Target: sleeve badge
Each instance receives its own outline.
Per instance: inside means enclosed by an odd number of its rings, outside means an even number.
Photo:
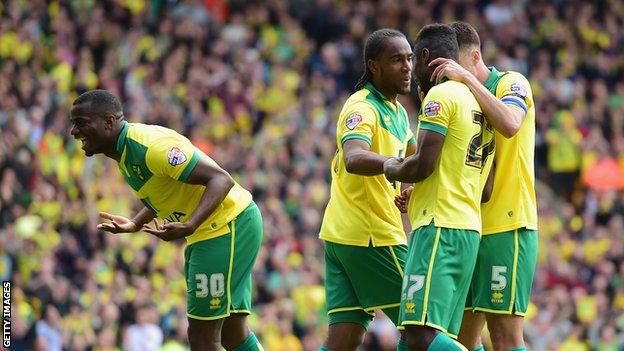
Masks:
[[[526,88],[523,84],[519,83],[514,83],[510,85],[510,88],[511,92],[512,92],[523,98],[525,98],[526,97],[528,93]]]
[[[361,115],[357,113],[352,113],[346,120],[346,126],[349,130],[353,130],[355,127],[361,123],[363,119]]]
[[[431,117],[436,115],[440,112],[442,108],[441,104],[436,101],[430,101],[424,106],[423,110],[423,114],[427,117]]]
[[[169,150],[169,151],[167,155],[169,164],[172,166],[176,166],[184,163],[187,159],[186,155],[179,148],[175,147],[174,147]]]

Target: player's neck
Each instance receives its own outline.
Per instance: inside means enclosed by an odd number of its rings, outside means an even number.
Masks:
[[[117,151],[118,142],[124,126],[124,123],[119,123],[116,132],[115,131],[114,136],[108,143],[108,147],[107,145],[106,151],[103,152],[106,156],[113,159],[118,162],[120,162],[122,153]]]
[[[398,94],[394,91],[391,89],[386,88],[381,84],[377,82],[372,81],[373,86],[385,97],[385,99],[394,104],[396,104]]]
[[[488,79],[490,72],[490,71],[487,67],[483,61],[482,61],[477,64],[476,69],[476,77],[482,84]]]

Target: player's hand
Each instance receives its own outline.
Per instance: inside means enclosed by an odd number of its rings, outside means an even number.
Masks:
[[[460,82],[464,82],[471,73],[465,69],[460,65],[452,59],[442,58],[437,58],[430,62],[429,65],[430,67],[437,66],[434,70],[431,76],[431,81],[438,85],[442,78],[446,77],[449,79]]]
[[[184,238],[192,234],[196,230],[191,225],[187,223],[177,222],[170,222],[165,224],[161,224],[154,218],[154,226],[153,228],[148,225],[147,224],[143,225],[143,231],[156,236],[161,239],[165,241],[171,241],[179,239]]]
[[[409,201],[410,196],[414,186],[410,186],[402,191],[400,195],[396,196],[394,202],[397,207],[400,211],[402,213],[406,213]]]
[[[117,215],[113,215],[105,212],[100,212],[99,215],[102,219],[110,221],[110,222],[101,223],[97,225],[97,229],[103,230],[112,233],[129,233],[138,232],[139,228],[131,219],[121,216]]]
[[[392,157],[394,158],[390,158],[384,162],[383,167],[383,171],[387,179],[392,182],[396,180],[396,176],[401,166],[402,161],[403,163],[403,158],[402,158]]]

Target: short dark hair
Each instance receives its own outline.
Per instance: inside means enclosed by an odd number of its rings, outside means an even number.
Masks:
[[[74,101],[72,105],[75,106],[83,104],[90,104],[90,108],[103,117],[108,116],[113,116],[117,118],[123,117],[123,109],[120,100],[112,93],[106,90],[97,89],[88,91],[82,94]]]
[[[427,25],[421,29],[417,36],[414,46],[414,53],[418,56],[423,49],[427,48],[429,51],[431,59],[439,58],[439,57],[452,59],[456,61],[458,60],[458,42],[454,31],[449,25],[436,23],[434,24]]]
[[[372,79],[372,74],[368,68],[367,62],[369,59],[376,60],[383,50],[386,39],[393,38],[406,38],[406,36],[401,32],[397,30],[387,28],[383,28],[375,31],[368,36],[366,40],[363,55],[364,69],[364,73],[358,81],[355,87],[355,91],[362,89],[364,85]]]
[[[473,26],[468,23],[464,22],[454,22],[450,24],[456,35],[457,40],[460,50],[466,47],[471,46],[475,46],[480,48],[480,39],[478,34],[476,30]]]

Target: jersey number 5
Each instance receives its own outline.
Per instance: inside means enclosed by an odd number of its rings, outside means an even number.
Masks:
[[[495,141],[493,129],[484,117],[484,114],[478,111],[472,111],[473,117],[473,123],[479,125],[479,131],[471,139],[467,152],[466,161],[465,160],[466,165],[482,170],[489,156],[494,152],[495,146]]]

